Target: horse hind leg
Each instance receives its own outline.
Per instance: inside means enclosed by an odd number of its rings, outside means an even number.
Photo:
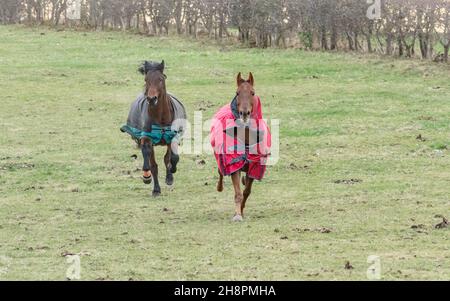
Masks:
[[[246,176],[242,176],[241,179],[242,185],[245,186],[246,186],[247,177]]]
[[[220,171],[219,169],[218,171],[219,175],[219,179],[217,185],[217,190],[218,192],[222,192],[224,188],[223,185],[223,176],[221,172]]]
[[[240,171],[242,171],[246,174],[241,177],[241,182],[243,186],[246,186],[249,178],[248,176],[248,172],[249,168],[248,164],[244,166],[244,168]]]

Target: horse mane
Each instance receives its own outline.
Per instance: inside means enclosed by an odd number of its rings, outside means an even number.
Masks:
[[[148,72],[153,71],[160,71],[162,74],[164,71],[164,61],[163,59],[162,63],[151,61],[144,61],[138,69],[138,70],[142,75],[146,75]]]

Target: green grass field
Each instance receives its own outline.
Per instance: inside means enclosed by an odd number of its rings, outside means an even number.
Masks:
[[[444,216],[450,217],[450,67],[418,61],[395,60],[357,55],[269,49],[262,50],[213,45],[179,38],[151,38],[123,33],[61,32],[12,26],[0,26],[0,280],[66,280],[66,253],[79,254],[81,259],[81,280],[92,280],[365,280],[369,255],[380,256],[382,279],[450,279],[450,228],[434,229]],[[151,198],[151,188],[140,181],[141,153],[119,128],[126,120],[129,106],[143,87],[143,77],[135,70],[143,59],[165,59],[168,89],[185,102],[191,119],[201,109],[205,120],[234,96],[236,72],[253,72],[266,119],[280,119],[280,161],[269,169],[263,182],[255,184],[246,211],[246,222],[230,222],[234,211],[233,190],[228,178],[224,193],[214,191],[217,178],[215,159],[210,154],[183,155],[171,190],[162,184],[162,197]],[[158,159],[162,166],[163,149],[158,149]],[[131,158],[134,153],[139,156],[137,162]],[[348,260],[353,269],[344,268]]]

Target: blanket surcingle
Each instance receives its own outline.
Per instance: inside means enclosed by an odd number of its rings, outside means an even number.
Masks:
[[[163,141],[168,144],[173,141],[179,143],[180,143],[186,124],[186,117],[187,119],[186,111],[182,103],[175,96],[168,94],[170,101],[174,118],[171,126],[163,127],[152,122],[149,117],[148,110],[149,105],[144,94],[142,92],[132,104],[130,110],[127,121],[127,124],[121,127],[121,131],[127,133],[139,144],[140,139],[143,137],[149,137],[155,146]]]
[[[251,178],[258,180],[262,180],[266,170],[267,159],[270,154],[271,140],[271,135],[267,125],[263,118],[260,98],[255,95],[253,110],[249,124],[244,126],[239,120],[239,114],[237,108],[237,100],[235,97],[232,102],[219,110],[214,117],[210,132],[210,140],[220,172],[226,176],[230,175],[242,169],[248,164],[248,170],[247,175]],[[246,126],[248,134],[248,145],[245,144]]]

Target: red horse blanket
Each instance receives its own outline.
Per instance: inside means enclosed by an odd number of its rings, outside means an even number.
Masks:
[[[215,114],[210,131],[210,140],[220,172],[226,176],[230,175],[242,169],[248,164],[248,176],[257,180],[261,180],[264,176],[266,168],[267,159],[270,154],[271,141],[271,137],[269,129],[265,121],[263,120],[261,102],[259,97],[255,96],[252,115],[249,122],[246,126],[240,122],[237,107],[237,100],[236,98],[229,104],[223,107]],[[245,144],[246,132],[248,133],[248,145]]]

